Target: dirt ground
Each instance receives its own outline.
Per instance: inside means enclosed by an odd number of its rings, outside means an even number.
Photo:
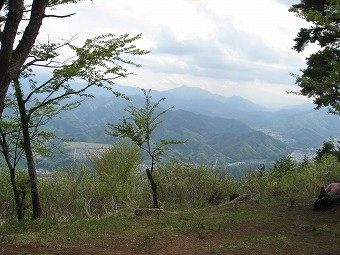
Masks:
[[[175,231],[174,234],[150,238],[129,236],[112,232],[107,234],[102,240],[94,243],[71,243],[58,247],[33,243],[22,245],[16,245],[14,240],[8,240],[0,236],[0,255],[57,255],[85,255],[132,254],[148,255],[153,254],[193,254],[197,255],[210,254],[257,254],[270,255],[277,254],[340,255],[340,205],[320,211],[315,211],[309,206],[302,205],[292,208],[285,206],[278,206],[271,208],[259,208],[262,206],[250,201],[238,206],[230,205],[208,209],[210,215],[227,214],[239,207],[258,208],[253,212],[260,212],[266,219],[258,221],[237,221],[227,228],[213,231]]]

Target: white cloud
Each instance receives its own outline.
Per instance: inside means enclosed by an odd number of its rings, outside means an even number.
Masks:
[[[67,5],[60,8],[55,12],[62,13],[78,12],[76,16],[66,19],[51,19],[44,23],[41,38],[47,38],[47,34],[56,38],[66,37],[72,34],[78,34],[80,41],[104,33],[112,33],[119,34],[128,33],[132,34],[143,33],[143,38],[137,43],[139,47],[152,50],[149,55],[136,58],[135,62],[141,63],[143,67],[139,69],[134,69],[137,75],[118,82],[127,85],[156,89],[167,89],[183,85],[192,86],[198,86],[226,96],[239,95],[267,105],[274,103],[268,98],[275,98],[275,104],[289,104],[306,98],[293,98],[285,93],[288,88],[296,88],[290,73],[298,73],[298,70],[304,67],[306,54],[298,54],[291,49],[294,44],[293,40],[300,28],[306,23],[288,12],[288,8],[295,1],[271,0],[174,0],[170,1],[148,0],[94,0],[92,5],[89,0],[77,5]]]

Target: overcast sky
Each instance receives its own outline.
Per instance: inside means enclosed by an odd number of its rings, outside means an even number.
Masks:
[[[224,96],[241,96],[261,105],[276,107],[286,105],[304,103],[308,99],[286,94],[287,89],[296,91],[300,88],[296,85],[289,73],[299,73],[300,69],[305,67],[305,58],[310,54],[310,50],[304,53],[297,53],[290,48],[295,44],[293,40],[301,27],[306,26],[305,21],[288,12],[288,8],[298,0],[147,0],[94,0],[93,4],[89,1],[74,5],[70,5],[57,9],[54,14],[63,14],[76,12],[76,16],[66,19],[48,19],[43,25],[40,39],[68,37],[77,33],[79,41],[105,33],[121,34],[126,33],[133,35],[140,33],[144,35],[138,43],[138,47],[152,51],[148,55],[139,57],[135,61],[141,64],[142,68],[132,69],[137,75],[116,82],[120,84],[143,88],[149,88],[157,90],[164,90],[182,86],[199,87]]]

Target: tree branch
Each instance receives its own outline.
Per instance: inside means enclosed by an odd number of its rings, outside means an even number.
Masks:
[[[42,21],[45,15],[45,10],[48,4],[49,0],[34,0],[32,5],[32,9],[31,13],[30,20],[16,49],[14,50],[10,68],[15,72],[14,75],[18,72],[24,63],[28,56],[34,44],[39,31],[42,24]]]
[[[29,111],[28,115],[30,115],[38,109],[42,107],[58,100],[66,97],[72,95],[79,94],[85,91],[90,87],[94,86],[96,84],[89,84],[82,89],[76,91],[66,92],[59,96],[52,98],[48,100],[45,100],[40,104],[36,106],[31,108]],[[49,98],[52,93],[45,99]]]
[[[6,0],[0,0],[0,11],[1,11],[4,5],[5,1]]]
[[[44,17],[49,18],[49,17],[60,18],[65,18],[70,17],[76,14],[77,13],[70,13],[72,14],[62,15],[44,15]]]
[[[35,92],[41,89],[53,80],[55,77],[50,78],[48,81],[47,81],[37,88],[31,91],[27,97],[26,96],[25,103],[29,101],[29,99],[33,96]]]
[[[9,10],[8,14],[4,28],[2,32],[1,40],[0,59],[0,75],[3,75],[8,69],[9,64],[11,60],[13,46],[19,25],[20,21],[21,21],[24,9],[24,1],[11,1],[8,5]]]

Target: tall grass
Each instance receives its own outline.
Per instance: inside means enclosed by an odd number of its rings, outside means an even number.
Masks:
[[[219,171],[208,166],[197,165],[172,161],[167,164],[160,166],[155,173],[155,177],[160,195],[160,200],[166,209],[172,209],[176,207],[187,206],[187,207],[207,204],[207,198],[214,192],[222,193],[221,194],[222,199],[226,200],[228,196],[238,190],[238,184],[232,176],[224,174]]]
[[[289,164],[289,168],[280,168],[278,164],[265,173],[256,171],[244,175],[239,181],[219,170],[207,166],[188,164],[172,161],[163,165],[159,165],[155,171],[155,179],[157,183],[159,199],[164,208],[170,210],[207,205],[207,198],[215,191],[221,193],[223,201],[228,201],[229,195],[235,192],[240,193],[246,193],[257,199],[264,199],[273,198],[278,196],[286,200],[311,199],[315,198],[321,187],[335,180],[340,180],[340,164],[335,157],[325,157],[319,162],[310,162],[303,164]],[[51,218],[88,218],[127,212],[139,207],[146,207],[151,206],[151,191],[145,174],[140,164],[138,153],[133,157],[129,156],[136,149],[126,145],[125,150],[108,151],[106,157],[93,159],[92,167],[83,165],[71,166],[66,169],[54,172],[52,176],[39,180],[41,200],[44,215]],[[6,221],[15,218],[15,204],[7,169],[3,169],[0,173],[0,221]],[[30,198],[28,194],[26,207],[30,210]],[[24,176],[25,172],[20,172],[18,176]],[[125,153],[123,161],[120,153]],[[105,160],[105,165],[100,161]],[[129,173],[123,172],[129,170]]]
[[[308,200],[316,198],[321,187],[336,180],[340,180],[340,163],[335,156],[329,156],[324,158],[319,162],[310,162],[306,164],[296,164],[292,165],[288,168],[280,169],[274,168],[270,170],[265,174],[261,175],[257,172],[251,172],[241,178],[241,183],[243,192],[250,193],[253,197],[264,198],[279,196],[287,200]]]

